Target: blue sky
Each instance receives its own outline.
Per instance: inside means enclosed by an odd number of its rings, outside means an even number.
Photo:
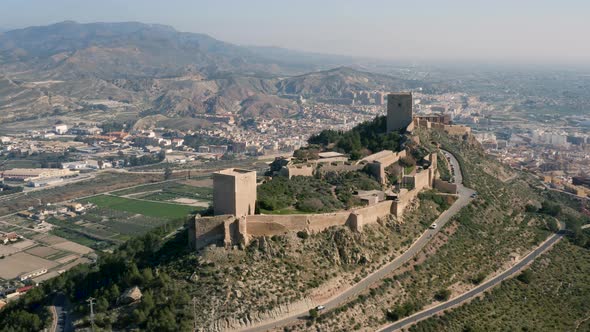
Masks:
[[[532,62],[590,63],[590,46],[588,35],[590,31],[590,0],[404,0],[366,0],[362,1],[340,0],[299,0],[295,1],[273,0],[164,0],[0,0],[0,28],[11,28],[46,24],[67,20],[82,22],[97,22],[136,21],[171,25],[181,31],[206,33],[216,38],[238,44],[280,46],[295,49],[327,53],[399,59],[434,60],[470,60]]]

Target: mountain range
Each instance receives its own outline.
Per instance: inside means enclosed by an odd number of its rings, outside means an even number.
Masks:
[[[355,64],[355,58],[301,52],[272,47],[240,46],[217,40],[205,34],[180,32],[168,26],[133,22],[80,24],[70,21],[50,25],[0,32],[0,106],[1,122],[11,122],[55,116],[74,116],[78,118],[100,121],[107,119],[138,119],[156,115],[162,118],[194,118],[198,115],[232,114],[243,118],[258,117],[273,118],[292,115],[299,109],[294,99],[285,96],[301,95],[307,97],[340,97],[344,90],[399,89],[417,86],[417,82],[351,69]]]

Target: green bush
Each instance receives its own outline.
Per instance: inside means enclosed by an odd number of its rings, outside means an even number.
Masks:
[[[369,154],[384,150],[400,151],[402,136],[399,132],[387,132],[386,116],[377,116],[374,120],[361,123],[349,131],[345,132],[330,130],[325,130],[316,135],[311,136],[308,141],[309,144],[316,144],[324,148],[335,146],[337,150],[350,155],[351,159],[356,160],[361,158]]]
[[[302,239],[306,239],[310,236],[309,235],[307,232],[303,231],[298,231],[297,234],[298,237]]]
[[[318,318],[319,316],[319,311],[315,308],[313,308],[309,310],[309,315],[312,320],[314,320]]]
[[[440,301],[446,301],[450,298],[451,292],[450,290],[446,289],[439,289],[434,295],[435,300]]]
[[[532,274],[530,270],[524,270],[518,277],[517,275],[517,280],[518,280],[526,284],[530,284],[531,280]]]

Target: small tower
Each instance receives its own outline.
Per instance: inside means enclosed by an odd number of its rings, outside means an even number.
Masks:
[[[405,93],[390,93],[387,97],[387,132],[402,130],[409,126],[413,120],[413,106],[412,95],[409,91]]]
[[[233,215],[237,217],[255,214],[255,206],[257,194],[256,176],[256,172],[242,169],[230,168],[213,173],[213,185],[214,189],[213,198],[214,215]]]

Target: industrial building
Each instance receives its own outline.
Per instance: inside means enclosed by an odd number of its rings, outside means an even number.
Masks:
[[[75,172],[68,169],[48,168],[16,168],[3,171],[2,175],[0,177],[3,177],[7,180],[15,180],[28,182],[42,179],[58,177],[66,176],[70,176],[78,174],[78,172]]]

